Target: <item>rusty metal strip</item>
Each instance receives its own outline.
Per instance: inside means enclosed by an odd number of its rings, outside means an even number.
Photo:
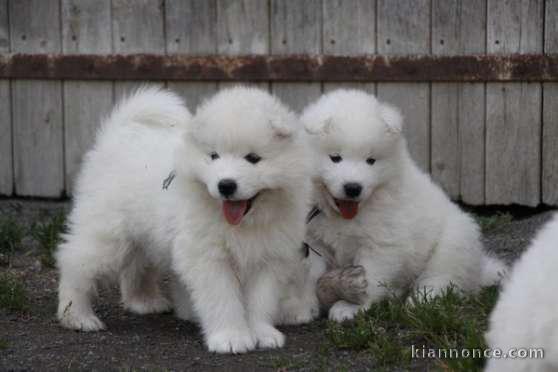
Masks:
[[[278,56],[253,55],[247,56],[199,56],[143,54],[121,55],[72,55],[50,54],[2,54],[0,58],[0,79],[68,79],[91,80],[160,80],[225,81],[459,81],[464,82],[497,81],[558,81],[558,54],[548,55],[532,55],[424,56],[388,56],[380,55],[358,56],[322,56],[300,55]]]

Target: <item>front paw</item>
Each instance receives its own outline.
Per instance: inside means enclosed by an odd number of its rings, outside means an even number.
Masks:
[[[222,329],[209,334],[206,341],[209,352],[224,353],[243,353],[255,349],[256,345],[256,341],[247,327],[246,329],[240,328],[231,328],[227,329]]]
[[[281,332],[271,325],[262,323],[262,324],[253,325],[252,330],[258,347],[263,348],[279,348],[284,346],[285,342],[285,336]]]
[[[333,305],[329,311],[329,316],[328,314],[329,319],[337,322],[341,322],[354,319],[355,315],[363,308],[359,305],[357,305],[343,301],[338,301]]]

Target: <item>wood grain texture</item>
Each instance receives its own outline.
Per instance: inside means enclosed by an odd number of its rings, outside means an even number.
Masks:
[[[164,0],[112,0],[112,35],[114,52],[126,54],[129,53],[157,53],[164,54],[166,45],[164,27]],[[139,87],[146,85],[164,85],[164,82],[158,83],[150,83],[149,82],[115,82],[114,89],[114,100],[116,102],[134,91]]]
[[[543,83],[543,132],[542,137],[543,141],[542,146],[542,203],[555,206],[558,205],[558,83]],[[545,6],[545,39],[544,52],[547,54],[554,53],[558,53],[558,1],[554,0],[547,0]]]
[[[351,55],[374,54],[376,51],[375,35],[376,21],[376,0],[353,0],[349,1],[337,0],[323,0],[323,53],[330,55]],[[364,90],[370,93],[375,93],[375,83],[324,83],[323,89],[325,93],[338,88]],[[352,21],[347,22],[348,18]]]
[[[217,50],[217,25],[216,21],[217,13],[217,0],[166,0],[166,41],[168,53],[178,53],[192,55],[215,54]],[[217,88],[217,83],[213,82],[168,82],[167,86],[184,98],[189,109],[194,112],[197,106],[207,98],[215,93]]]
[[[322,6],[321,1],[315,0],[298,1],[282,0],[271,0],[271,54],[298,54],[302,53],[319,54],[322,50],[321,44]],[[293,109],[297,112],[302,111],[305,106],[319,97],[322,91],[321,83],[314,83],[299,82],[295,83],[275,83],[271,85],[272,92]]]
[[[378,0],[377,11],[377,48],[379,53],[392,54],[428,54],[430,50],[430,0],[409,1],[405,0]],[[405,133],[411,155],[422,170],[430,171],[430,87],[429,83],[380,83],[377,88],[379,98],[395,105],[402,111],[405,122]]]
[[[541,115],[542,89],[540,83],[488,83],[486,94],[487,107],[486,130],[486,204],[516,204],[534,206],[540,204],[541,182]],[[487,53],[542,53],[543,19],[543,0],[507,1],[488,0],[487,29]]]
[[[249,53],[254,54],[267,54],[269,51],[269,20],[268,1],[254,0],[238,0],[234,1],[222,0],[217,0],[217,49],[219,54],[232,55]]]
[[[268,1],[255,0],[240,0],[231,2],[226,0],[217,0],[217,50],[219,54],[231,55],[248,54],[268,54],[270,50],[269,35],[269,5]],[[269,83],[265,82],[248,82],[241,85],[257,87],[264,90],[269,91]],[[217,86],[221,89],[230,88],[241,84],[237,82],[220,82]]]
[[[64,81],[63,85],[64,95],[64,106],[65,186],[67,193],[71,196],[76,174],[80,167],[83,155],[91,146],[94,140],[97,129],[101,122],[102,118],[109,114],[113,100],[113,82]],[[62,0],[62,45],[63,53],[79,54],[84,53],[109,54],[112,50],[112,37],[110,27],[106,27],[111,24],[111,0]]]
[[[25,196],[59,197],[64,191],[62,86],[60,81],[34,81],[18,80],[12,82],[12,112],[14,143],[15,194]],[[59,53],[61,49],[60,9],[58,0],[19,0],[9,2],[9,18],[18,22],[10,22],[10,37],[13,52],[34,53]]]
[[[466,83],[432,83],[431,103],[431,170],[434,180],[454,199],[460,199],[469,204],[479,205],[484,203],[484,177],[485,141],[484,136],[485,122],[485,88],[483,83],[472,84]],[[486,0],[432,0],[432,53],[442,55],[454,55],[481,54],[485,52]]]
[[[12,144],[12,131],[10,89],[10,83],[6,80],[1,80],[0,83],[0,195],[11,195],[13,192],[13,167]],[[0,53],[6,53],[10,51],[10,43],[8,17],[8,4],[7,0],[0,0]]]

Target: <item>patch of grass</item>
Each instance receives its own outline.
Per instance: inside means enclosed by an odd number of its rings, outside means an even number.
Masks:
[[[7,349],[9,345],[7,341],[2,339],[0,339],[0,350],[2,350]]]
[[[58,244],[62,241],[61,234],[67,231],[65,223],[66,219],[65,214],[60,212],[44,222],[35,223],[31,229],[31,235],[39,244],[39,257],[41,264],[45,267],[50,268],[54,267],[55,263],[54,253]]]
[[[450,287],[441,296],[428,300],[415,302],[414,306],[394,296],[375,304],[367,311],[358,315],[353,323],[341,324],[330,322],[326,331],[332,344],[341,349],[362,350],[370,353],[380,367],[396,366],[401,367],[409,366],[412,361],[412,345],[417,349],[437,349],[448,350],[448,356],[451,349],[486,349],[484,334],[487,327],[487,319],[496,302],[498,291],[497,287],[486,288],[476,295],[462,295],[457,289]],[[441,357],[434,360],[441,368],[458,371],[476,371],[482,369],[485,361],[481,358],[446,358]],[[415,299],[424,295],[419,293],[414,295]]]
[[[260,364],[260,366],[265,367],[270,367],[277,371],[284,371],[298,369],[302,368],[306,365],[305,361],[301,360],[296,360],[290,357],[282,356],[275,356],[270,358],[270,360],[266,360],[265,362]]]
[[[25,289],[22,283],[15,275],[6,272],[4,273],[0,273],[0,308],[10,312],[17,312],[27,310],[28,306],[28,301]]]
[[[505,212],[505,213],[500,212],[492,215],[477,215],[476,218],[477,222],[480,226],[483,233],[486,233],[495,230],[512,222],[514,217],[509,213]]]
[[[10,257],[20,248],[24,235],[24,230],[13,218],[7,217],[0,217],[0,254]]]

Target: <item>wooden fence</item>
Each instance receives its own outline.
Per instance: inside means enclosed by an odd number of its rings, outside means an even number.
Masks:
[[[304,55],[357,56],[374,54],[386,56],[429,55],[435,57],[441,56],[530,54],[540,56],[558,54],[558,0],[0,0],[0,53],[5,57],[18,53],[63,55],[144,53],[160,55]],[[421,167],[430,172],[453,198],[474,205],[558,205],[558,76],[513,82],[509,78],[463,81],[421,81],[420,77],[401,82],[365,80],[357,82],[275,79],[250,83],[271,91],[297,111],[323,93],[339,87],[354,87],[372,92],[401,108],[405,117],[406,131],[412,154]],[[0,195],[55,197],[71,193],[72,183],[83,153],[90,145],[100,119],[120,97],[144,82],[138,81],[77,80],[64,78],[26,79],[0,70],[0,160]],[[192,110],[208,95],[235,82],[212,79],[189,81],[153,81],[155,77],[145,74],[150,83],[165,85],[181,94]]]

